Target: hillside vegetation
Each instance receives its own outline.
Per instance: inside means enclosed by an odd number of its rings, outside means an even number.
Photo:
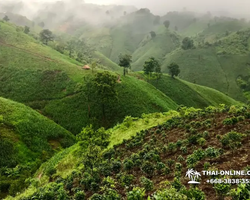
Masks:
[[[108,121],[103,124],[100,112],[99,103],[97,99],[90,99],[91,103],[87,102],[86,90],[88,89],[83,77],[94,77],[96,72],[82,70],[79,66],[76,61],[40,43],[29,36],[21,32],[17,32],[14,25],[10,25],[6,23],[2,23],[0,34],[0,39],[5,42],[0,47],[0,66],[1,76],[0,95],[13,100],[24,103],[40,112],[76,135],[82,128],[90,123],[100,126],[111,127],[117,123],[123,121],[124,117],[129,115],[137,117],[144,113],[162,112],[177,108],[179,103],[186,105],[185,101],[176,103],[172,99],[177,97],[164,94],[148,83],[133,77],[127,76],[121,78],[121,83],[117,84],[118,100],[113,106],[106,108],[110,111],[107,116]],[[103,55],[96,53],[103,61],[107,67],[106,69],[114,69],[118,68],[115,64],[110,61]],[[168,86],[174,90],[179,86]],[[229,103],[231,106],[230,100],[219,103]],[[118,78],[119,74],[113,73]],[[194,105],[188,104],[188,106],[198,106]],[[91,112],[91,118],[88,116]]]
[[[14,194],[20,191],[24,186],[24,180],[33,174],[40,164],[48,159],[56,152],[62,149],[73,145],[75,140],[74,136],[63,128],[30,108],[21,104],[0,97],[0,144],[1,148],[0,159],[0,180],[1,178],[0,187],[0,199],[7,193]]]
[[[192,187],[188,183],[189,180],[185,173],[192,168],[200,172],[203,170],[215,170],[249,169],[248,153],[249,145],[249,108],[222,105],[217,108],[210,106],[203,110],[183,107],[169,119],[166,122],[149,129],[138,131],[130,140],[126,139],[121,143],[103,152],[99,151],[96,158],[92,160],[83,156],[78,158],[78,161],[82,160],[85,164],[84,166],[80,165],[74,170],[66,176],[55,174],[50,176],[51,183],[42,185],[37,189],[32,186],[22,195],[15,199],[27,200],[37,198],[42,200],[47,198],[56,199],[62,195],[70,199],[81,198],[93,199],[100,198],[131,199],[129,198],[152,199],[172,199],[174,195],[176,200],[187,199],[212,199],[230,197],[238,199],[245,199],[249,198],[249,186],[244,184],[224,184],[219,183],[219,179],[224,179],[224,176],[208,175],[202,175],[194,180],[202,182],[202,184]],[[208,183],[206,180],[214,179],[214,182]],[[83,154],[78,152],[79,156]],[[239,175],[238,178],[244,178]],[[78,155],[76,151],[74,155]],[[226,178],[234,178],[230,176]],[[94,163],[91,168],[91,163]]]

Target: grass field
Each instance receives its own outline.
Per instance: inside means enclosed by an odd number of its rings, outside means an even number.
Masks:
[[[206,87],[195,84],[176,78],[174,79],[169,76],[165,75],[159,80],[151,80],[150,83],[154,85],[154,86],[172,99],[178,104],[182,104],[182,105],[190,107],[201,108],[209,106],[209,105],[218,106],[223,103],[223,104],[230,105],[235,105],[239,103],[235,101],[235,100],[216,90]]]
[[[1,190],[0,197],[9,191],[9,193],[13,194],[14,190],[18,191],[25,186],[21,183],[33,173],[37,169],[40,164],[50,158],[54,153],[59,151],[74,144],[75,140],[73,135],[55,123],[28,107],[16,102],[2,98],[0,98],[0,144],[1,148],[0,159],[0,168],[1,172],[0,176],[1,180],[0,186]],[[14,170],[15,168],[16,172],[10,170]]]

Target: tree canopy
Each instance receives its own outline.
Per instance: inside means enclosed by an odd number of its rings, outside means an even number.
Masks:
[[[182,49],[186,50],[189,49],[193,49],[194,47],[194,41],[188,37],[185,37],[182,42]]]
[[[125,69],[131,68],[132,56],[127,54],[123,55],[120,55],[119,58],[119,66],[123,67],[124,69],[124,77],[125,75],[127,70]]]
[[[180,73],[179,65],[175,63],[172,63],[168,66],[169,72],[172,78],[174,78],[174,76],[178,76]]]
[[[49,29],[45,29],[40,32],[40,37],[42,42],[47,45],[49,41],[53,41],[54,37],[53,36],[52,30],[51,32]]]
[[[4,21],[8,22],[10,20],[8,16],[6,14],[3,18]]]
[[[163,21],[165,22],[163,23],[166,28],[169,28],[170,24],[170,21],[169,20],[165,20],[167,21]]]

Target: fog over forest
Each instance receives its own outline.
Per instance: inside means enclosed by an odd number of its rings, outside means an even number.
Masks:
[[[232,17],[241,17],[250,18],[249,10],[250,4],[250,0],[211,0],[207,1],[193,0],[158,0],[106,0],[63,0],[68,3],[66,4],[77,5],[84,2],[87,3],[91,3],[103,5],[115,4],[118,5],[131,5],[136,7],[137,9],[142,8],[149,8],[152,13],[159,15],[163,15],[170,11],[181,11],[184,9],[189,11],[193,11],[197,12],[202,13],[209,11],[214,15],[224,15]],[[56,0],[21,0],[23,1],[17,0],[10,0],[6,1],[0,0],[0,10],[5,6],[1,6],[1,4],[13,4],[19,5],[14,9],[22,14],[26,14],[29,18],[35,15],[37,11],[44,7],[44,3],[50,3],[61,2]],[[24,2],[23,4],[20,2]]]

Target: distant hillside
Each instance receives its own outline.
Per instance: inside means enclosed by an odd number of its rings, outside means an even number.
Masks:
[[[59,151],[74,144],[75,139],[73,135],[57,124],[28,107],[16,102],[2,98],[0,98],[0,144],[1,148],[0,157],[0,199],[7,193],[14,194],[27,185],[23,181],[33,174],[40,164],[50,158],[54,153]]]
[[[227,105],[236,105],[240,103],[238,102],[224,94],[216,90],[206,87],[195,84],[185,81],[178,79],[174,79],[169,76],[163,75],[161,79],[157,81],[158,80],[151,80],[150,83],[152,84],[158,89],[175,101],[177,104],[186,106],[191,107],[201,108],[209,106],[209,105],[218,106],[222,103],[226,104]]]
[[[174,32],[168,31],[165,27],[161,26],[158,31],[154,32],[156,35],[152,37],[150,33],[148,33],[146,37],[144,39],[139,45],[137,49],[133,52],[132,57],[133,55],[133,60],[132,69],[135,70],[142,70],[144,62],[150,58],[150,57],[154,57],[155,58],[161,62],[167,54],[174,50],[178,47],[180,46],[181,38]]]
[[[88,106],[83,89],[85,87],[84,78],[85,76],[93,77],[92,71],[85,71],[80,68],[77,62],[60,53],[55,51],[47,46],[41,45],[36,41],[24,33],[18,32],[11,26],[6,23],[2,23],[2,28],[0,31],[0,39],[8,43],[0,46],[0,65],[1,76],[0,95],[26,104],[39,111],[75,134],[79,133],[86,124],[93,123],[101,125],[100,109],[97,105],[99,102],[93,99],[94,106],[91,107],[91,112],[96,121],[88,118]],[[120,80],[122,81],[117,88],[119,95],[119,102],[111,108],[108,118],[108,123],[103,126],[109,127],[122,120],[126,115],[139,116],[143,113],[148,113],[160,111],[166,111],[177,108],[177,104],[149,84],[132,77],[125,77]],[[115,64],[99,54],[98,56],[106,62],[107,69],[117,67]]]

